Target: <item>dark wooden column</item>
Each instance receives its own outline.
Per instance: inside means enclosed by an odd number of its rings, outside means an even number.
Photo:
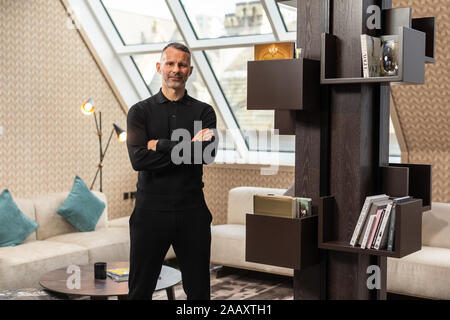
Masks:
[[[333,195],[336,202],[336,214],[333,227],[338,241],[349,242],[366,196],[379,193],[379,166],[388,164],[389,96],[389,85],[371,84],[349,84],[343,85],[322,86],[322,101],[315,111],[297,111],[296,128],[296,150],[295,195],[313,198],[313,210],[317,210],[320,196]],[[303,49],[304,58],[320,59],[321,32],[328,32],[338,37],[336,69],[339,77],[361,77],[361,58],[360,35],[365,34],[377,35],[378,30],[368,30],[366,26],[367,7],[374,4],[387,9],[391,6],[390,1],[378,0],[298,0],[297,8],[298,14],[297,46]],[[348,253],[330,250],[321,252],[321,264],[300,271],[296,270],[294,276],[294,299],[366,299],[385,298],[386,287],[386,257],[376,257],[364,254]],[[375,264],[380,267],[383,281],[381,290],[368,290],[366,283],[368,276],[367,267]]]
[[[328,120],[328,102],[327,98],[328,88],[322,87],[320,106],[310,111],[297,111],[296,125],[295,196],[313,198],[313,213],[317,214],[320,196],[328,195]],[[320,60],[320,41],[322,32],[328,32],[328,24],[329,0],[298,0],[297,5],[298,20],[297,18],[297,47],[302,49],[302,54],[304,58]],[[294,271],[294,299],[325,299],[325,276],[324,272],[325,266],[326,252],[321,252],[321,263],[305,269]]]

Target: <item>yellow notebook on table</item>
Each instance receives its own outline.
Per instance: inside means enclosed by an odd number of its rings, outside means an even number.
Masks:
[[[268,195],[254,195],[253,200],[254,215],[255,214],[271,216],[287,218],[297,218],[297,202],[296,198],[288,196]]]

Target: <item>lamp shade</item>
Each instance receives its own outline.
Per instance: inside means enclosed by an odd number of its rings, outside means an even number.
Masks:
[[[117,135],[120,142],[122,142],[126,141],[127,136],[127,132],[116,124],[114,123],[113,125]]]
[[[95,109],[94,103],[92,98],[89,98],[81,107],[81,109],[82,113],[86,115],[90,115],[90,114],[94,113]]]

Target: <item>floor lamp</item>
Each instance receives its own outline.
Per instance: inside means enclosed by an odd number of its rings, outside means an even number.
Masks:
[[[102,143],[102,122],[101,113],[99,110],[99,121],[97,121],[97,118],[94,105],[93,99],[89,97],[89,100],[84,103],[81,107],[82,114],[89,115],[94,114],[94,116],[99,142],[100,158],[97,170],[94,178],[90,187],[90,190],[92,190],[94,184],[99,173],[100,173],[100,192],[103,192],[102,187],[102,174],[103,162],[104,158],[109,146],[112,136],[115,131],[119,141],[122,142],[126,141],[126,131],[117,125],[118,124],[113,123],[113,127],[108,140],[105,150],[103,152]]]

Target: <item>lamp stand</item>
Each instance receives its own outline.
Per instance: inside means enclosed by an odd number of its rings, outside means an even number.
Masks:
[[[97,132],[97,133],[99,140],[99,146],[100,158],[97,170],[91,185],[90,189],[91,191],[98,175],[99,172],[100,174],[100,192],[103,192],[102,183],[102,175],[103,161],[107,151],[110,144],[111,139],[114,132],[114,127],[112,130],[107,143],[106,147],[104,151],[102,149],[102,124],[101,113],[99,110],[99,121],[97,121],[96,113],[94,111],[94,116]]]

